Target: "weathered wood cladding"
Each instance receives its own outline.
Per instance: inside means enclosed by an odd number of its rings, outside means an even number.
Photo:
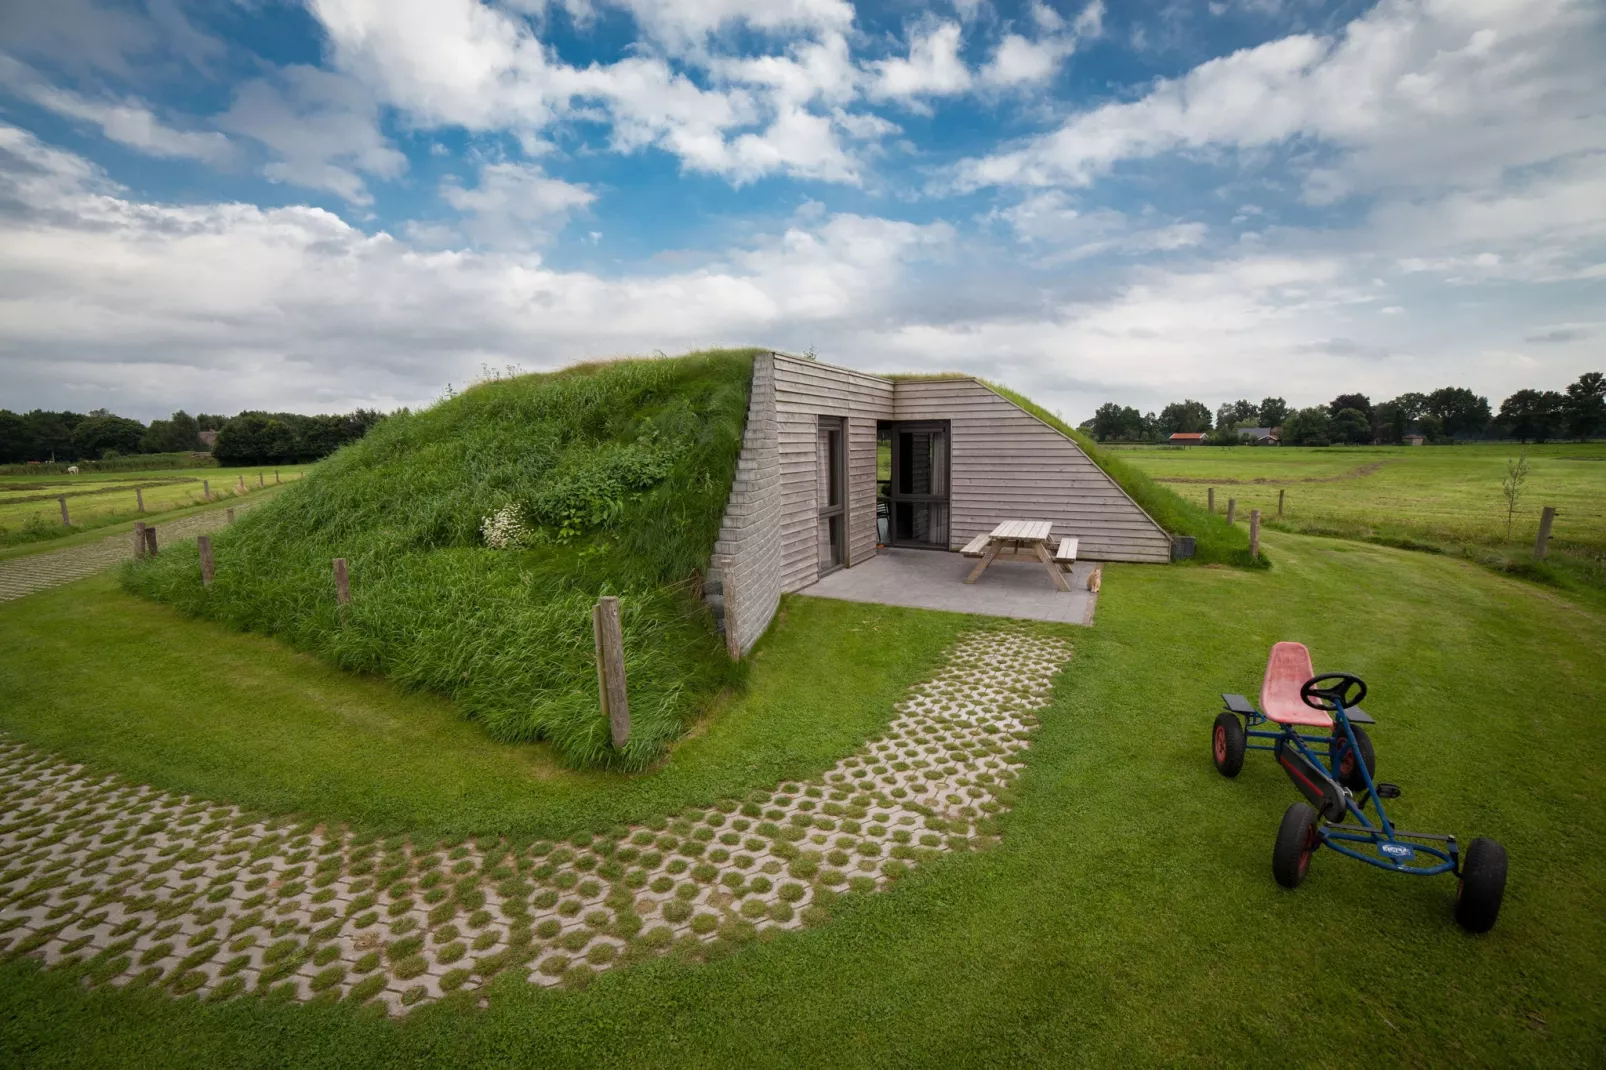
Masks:
[[[817,434],[819,416],[844,417],[847,473],[847,563],[850,567],[874,556],[876,540],[875,516],[876,422],[891,418],[894,387],[889,380],[804,359],[775,354],[773,358],[782,491],[781,536],[781,590],[794,591],[813,583],[818,577],[819,552]]]
[[[951,504],[950,543],[954,549],[1005,520],[1027,518],[1053,521],[1055,535],[1078,537],[1081,558],[1164,563],[1170,559],[1170,537],[1067,437],[974,379],[905,380],[895,383],[893,420],[943,419],[951,422]]]

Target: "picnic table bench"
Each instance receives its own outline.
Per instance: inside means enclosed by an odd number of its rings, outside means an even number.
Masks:
[[[1000,559],[1038,562],[1045,565],[1057,590],[1068,592],[1070,588],[1063,575],[1062,568],[1068,570],[1075,560],[1078,542],[1075,538],[1063,538],[1051,554],[1048,547],[1051,537],[1052,522],[1047,521],[1015,520],[1002,522],[989,534],[975,536],[960,552],[966,556],[979,557],[979,562],[963,582],[973,584],[993,562]]]

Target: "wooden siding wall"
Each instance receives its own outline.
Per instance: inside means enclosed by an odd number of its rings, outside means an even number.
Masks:
[[[897,381],[894,397],[894,420],[945,419],[951,422],[951,477],[950,544],[955,549],[1007,519],[1052,520],[1054,536],[1077,536],[1080,558],[1163,563],[1170,560],[1170,537],[1068,438],[976,380]]]
[[[781,590],[795,591],[814,583],[819,574],[817,433],[819,416],[844,417],[847,476],[847,563],[850,567],[874,556],[876,542],[875,487],[877,419],[891,419],[894,387],[889,380],[808,360],[778,355],[773,356],[782,494],[781,539]]]

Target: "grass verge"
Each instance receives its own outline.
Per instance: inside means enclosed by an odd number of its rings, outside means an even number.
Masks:
[[[572,1065],[687,1066],[1243,1065],[1276,1067],[1353,1061],[1355,1051],[1382,1065],[1592,1065],[1606,1047],[1606,866],[1595,846],[1606,833],[1606,741],[1597,722],[1606,702],[1606,620],[1560,596],[1448,559],[1353,543],[1271,534],[1279,565],[1273,572],[1107,565],[1098,627],[1077,633],[1077,651],[1038,730],[1001,847],[924,866],[889,892],[844,899],[827,925],[762,941],[718,962],[693,967],[668,958],[608,973],[582,991],[537,991],[510,976],[491,988],[486,1011],[467,993],[394,1024],[339,1007],[295,1006],[252,999],[208,1007],[138,991],[85,991],[70,974],[15,960],[0,966],[0,1061],[37,1065],[194,1066]],[[1206,748],[1219,690],[1253,691],[1273,640],[1308,642],[1319,667],[1357,671],[1371,682],[1380,775],[1405,787],[1395,812],[1412,827],[1497,836],[1511,850],[1512,878],[1499,927],[1481,938],[1463,935],[1450,920],[1454,881],[1402,877],[1319,854],[1304,887],[1285,893],[1270,878],[1271,837],[1294,791],[1264,753],[1231,782],[1216,775]],[[1210,621],[1184,635],[1177,621]]]
[[[821,771],[852,751],[891,717],[893,705],[909,685],[928,673],[970,618],[815,599],[788,599],[777,622],[752,655],[746,690],[719,703],[654,771],[629,776],[564,768],[548,744],[500,744],[466,721],[450,702],[430,693],[404,693],[385,679],[350,674],[263,637],[238,633],[118,591],[106,576],[10,602],[0,617],[0,728],[35,745],[147,783],[268,812],[301,814],[379,832],[408,832],[426,841],[498,834],[525,839],[613,827]]]

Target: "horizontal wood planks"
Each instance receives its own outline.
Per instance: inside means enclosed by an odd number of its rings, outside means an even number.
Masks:
[[[817,433],[819,416],[844,417],[848,489],[846,508],[848,564],[858,564],[874,555],[875,533],[876,420],[891,419],[893,384],[886,379],[799,358],[777,355],[773,358],[782,488],[781,551],[781,590],[794,591],[813,583],[818,577],[819,546]]]
[[[1163,562],[1170,560],[1170,537],[1067,437],[974,379],[897,382],[892,419],[945,419],[951,422],[951,539],[955,548],[977,531],[990,531],[1002,521],[1027,517],[1052,521],[1054,536],[1078,538],[1078,554],[1085,559]]]

